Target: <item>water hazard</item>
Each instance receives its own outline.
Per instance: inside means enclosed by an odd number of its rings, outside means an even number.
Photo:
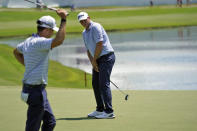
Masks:
[[[112,74],[111,80],[118,85],[121,89],[144,90],[196,90],[197,88],[197,27],[182,27],[178,28],[168,29],[150,30],[131,32],[122,32],[108,33],[113,47],[115,49],[116,61]],[[65,65],[81,69],[87,72],[91,72],[91,66],[88,59],[86,54],[86,50],[83,43],[82,37],[79,35],[74,37],[68,37],[62,46],[55,49],[51,52],[50,58],[59,62]],[[5,43],[14,46],[18,43],[24,40],[23,36],[22,38],[4,39],[0,39],[0,43]]]

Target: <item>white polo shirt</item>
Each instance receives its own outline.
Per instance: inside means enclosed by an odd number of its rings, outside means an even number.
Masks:
[[[17,50],[21,53],[22,53],[24,57],[25,71],[23,81],[23,83],[35,85],[43,84],[47,84],[48,80],[48,67],[49,53],[51,49],[51,45],[53,40],[52,38],[48,38],[40,37],[39,35],[35,34],[32,35],[32,36],[28,38],[23,42],[18,45],[17,46]]]
[[[89,29],[85,29],[82,34],[83,35],[83,39],[87,50],[89,50],[90,54],[93,56],[94,56],[96,45],[98,42],[102,41],[103,43],[103,48],[101,53],[100,56],[102,56],[109,53],[110,52],[114,52],[114,50],[111,45],[107,34],[103,27],[98,23],[91,21],[90,24]]]

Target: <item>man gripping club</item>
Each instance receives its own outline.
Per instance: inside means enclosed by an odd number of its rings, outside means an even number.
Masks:
[[[88,117],[94,117],[100,119],[111,118],[115,118],[114,112],[112,106],[112,98],[110,86],[110,77],[115,60],[114,50],[111,45],[107,34],[102,26],[98,23],[92,21],[86,12],[80,12],[78,15],[78,20],[83,27],[85,28],[83,32],[83,39],[87,50],[87,54],[93,68],[92,73],[92,84],[96,101],[97,105],[96,110],[89,114],[88,113]]]

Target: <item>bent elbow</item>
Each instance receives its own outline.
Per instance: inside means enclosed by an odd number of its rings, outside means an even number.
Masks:
[[[54,40],[52,43],[51,48],[57,47],[58,46],[62,44],[64,40],[65,39],[60,39],[58,40]]]

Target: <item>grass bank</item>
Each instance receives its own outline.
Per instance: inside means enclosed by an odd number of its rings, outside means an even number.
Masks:
[[[22,80],[24,71],[24,67],[20,64],[17,61],[14,57],[13,52],[13,48],[9,47],[10,46],[0,44],[0,69],[0,86],[11,86],[21,85]],[[75,88],[85,88],[84,76],[84,72],[80,70],[64,66],[59,63],[54,61],[50,61],[49,68],[49,79],[48,86],[55,87]],[[91,86],[91,75],[88,75],[87,73],[87,88],[90,88]]]
[[[113,104],[115,112],[116,118],[107,120],[87,119],[87,114],[95,109],[95,102],[92,90],[71,90],[67,89],[47,88],[48,93],[48,97],[54,113],[56,117],[57,123],[55,131],[196,131],[197,129],[196,122],[197,124],[197,103],[196,105],[197,97],[197,91],[128,91],[130,97],[128,101],[124,101],[124,97],[117,91],[112,91],[113,99]],[[0,87],[0,117],[1,115],[0,123],[0,131],[20,131],[24,130],[25,125],[27,105],[20,100],[20,95],[21,87]]]
[[[162,28],[166,27],[189,26],[197,26],[197,7],[195,6],[179,8],[173,6],[169,6],[161,7],[163,6],[153,7],[154,8],[146,7],[119,7],[115,8],[111,7],[107,8],[90,8],[76,10],[75,12],[71,12],[68,18],[67,27],[67,33],[80,33],[83,29],[77,20],[77,15],[79,12],[81,10],[88,12],[92,20],[99,22],[104,26],[107,31],[117,31],[134,30],[141,29]],[[5,9],[1,8],[0,11],[0,28],[1,32],[0,33],[0,37],[16,36],[23,35],[28,35],[32,33],[32,32],[36,32],[36,25],[35,21],[40,17],[44,15],[50,15],[54,17],[59,21],[60,21],[55,12],[44,10],[40,11],[35,9]]]

